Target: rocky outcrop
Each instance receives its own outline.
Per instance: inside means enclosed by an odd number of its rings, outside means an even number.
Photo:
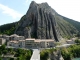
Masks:
[[[60,16],[59,16],[57,12],[50,7],[47,3],[37,4],[36,2],[32,1],[32,3],[30,5],[28,12],[27,11],[26,15],[24,15],[18,23],[18,26],[15,31],[16,34],[25,36],[27,38],[31,38],[46,39],[54,39],[55,41],[59,41],[62,37],[69,36],[71,36],[72,38],[73,34],[76,34],[77,32],[76,28],[72,25],[66,21]]]
[[[60,50],[57,51],[49,54],[49,59],[47,60],[64,60],[61,54]]]

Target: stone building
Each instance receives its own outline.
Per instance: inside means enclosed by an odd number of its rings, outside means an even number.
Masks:
[[[14,41],[10,41],[6,44],[9,46],[17,47],[22,48],[50,48],[55,46],[54,41],[55,40],[49,39],[37,39],[27,38],[29,39],[15,41],[13,40]]]
[[[66,40],[67,44],[74,44],[76,42],[73,40],[67,40],[67,42]]]
[[[0,38],[0,45],[7,43],[5,42],[7,41],[3,38]]]
[[[13,40],[24,40],[25,39],[24,36],[19,36],[15,34],[14,34],[10,36],[6,35],[2,37],[4,38],[8,41],[6,42]]]

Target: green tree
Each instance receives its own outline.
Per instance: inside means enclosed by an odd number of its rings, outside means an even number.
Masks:
[[[80,44],[80,40],[76,39],[78,40],[75,40],[75,43]]]
[[[1,56],[0,59],[1,60],[2,60]]]
[[[40,54],[40,59],[43,60],[47,60],[49,56],[47,55],[50,54],[46,51],[42,51]]]
[[[9,58],[9,60],[14,60],[14,58]]]
[[[0,48],[0,50],[3,50],[1,51],[5,50],[5,45],[2,45]]]
[[[3,50],[3,54],[7,54],[9,52],[7,50]]]

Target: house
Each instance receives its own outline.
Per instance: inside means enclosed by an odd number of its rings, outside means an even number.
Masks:
[[[7,45],[10,46],[17,48],[17,47],[20,48],[47,48],[54,47],[55,46],[54,41],[55,40],[49,39],[40,39],[28,38],[29,39],[21,40],[13,40],[8,42]]]
[[[7,46],[11,46],[17,48],[25,48],[25,40],[21,40],[17,41],[16,40],[12,40],[8,42],[7,41]]]
[[[10,36],[11,38],[11,40],[24,40],[25,39],[24,36],[19,36],[16,34],[14,34]]]
[[[2,35],[0,35],[0,38],[2,38]]]
[[[47,48],[54,47],[55,46],[54,41],[55,40],[49,39],[44,39],[46,40],[42,39],[44,40],[40,40],[40,47],[43,48]]]
[[[7,46],[10,46],[18,48],[19,44],[18,45],[18,41],[9,41],[8,43],[7,41]]]
[[[67,40],[67,42],[66,40],[67,44],[74,44],[75,43],[74,40]]]
[[[18,43],[19,47],[24,48],[25,48],[25,40],[19,40]]]
[[[25,47],[28,48],[47,48],[54,47],[55,46],[54,41],[55,40],[49,39],[26,39],[25,42]]]
[[[5,42],[7,41],[3,38],[0,38],[0,45],[7,43]]]
[[[11,37],[9,36],[5,36],[5,38],[7,42],[11,40]]]
[[[16,34],[14,34],[10,36],[6,35],[2,37],[4,38],[8,41],[6,42],[13,40],[24,40],[25,39],[24,36],[19,36]]]
[[[35,46],[35,39],[31,38],[29,38],[25,40],[25,48],[34,48]]]

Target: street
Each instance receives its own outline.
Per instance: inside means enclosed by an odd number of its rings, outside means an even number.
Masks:
[[[33,49],[33,53],[31,59],[29,60],[40,60],[40,50],[38,49]]]

